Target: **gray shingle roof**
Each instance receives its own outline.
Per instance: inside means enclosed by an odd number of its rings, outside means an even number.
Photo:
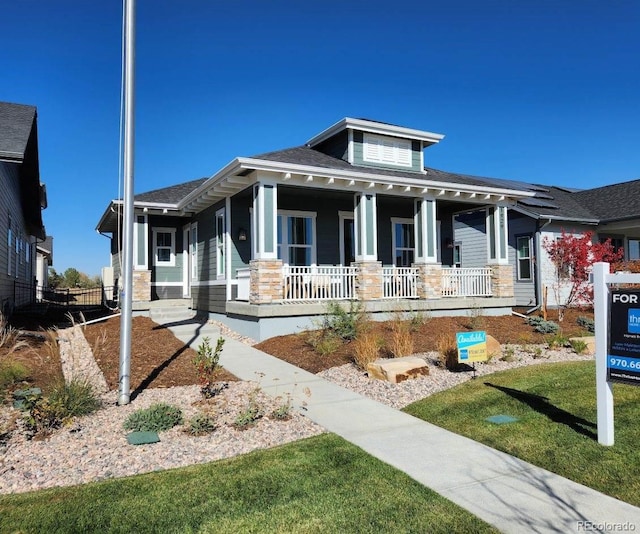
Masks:
[[[588,209],[603,222],[640,217],[640,179],[627,182],[619,183],[597,188],[581,191],[574,194],[577,201]]]
[[[157,189],[139,194],[134,197],[135,201],[168,204],[176,204],[190,193],[196,189],[205,182],[208,178],[201,178],[195,180],[164,188]]]
[[[24,158],[25,152],[29,138],[36,115],[36,108],[33,106],[0,102],[0,158],[20,161]]]

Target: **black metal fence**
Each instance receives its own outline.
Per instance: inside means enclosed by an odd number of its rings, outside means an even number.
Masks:
[[[13,304],[16,310],[43,309],[54,309],[68,311],[76,309],[82,310],[107,307],[112,308],[117,305],[117,288],[101,286],[94,288],[45,288],[41,286],[15,281],[14,286]]]

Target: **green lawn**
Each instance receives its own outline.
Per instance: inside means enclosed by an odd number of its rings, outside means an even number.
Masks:
[[[0,498],[0,532],[79,532],[155,532],[215,532],[228,533],[261,532],[296,533],[467,532],[495,532],[490,526],[391,467],[379,461],[335,435],[323,435],[280,447],[214,463],[67,488],[48,490]]]
[[[640,467],[640,387],[614,384],[615,422],[615,445],[608,448],[597,443],[596,419],[595,364],[591,362],[572,362],[525,367],[481,377],[413,404],[404,410],[410,414],[505,452],[634,505],[640,506],[640,481],[636,475]],[[499,425],[485,421],[487,417],[501,414],[520,418],[517,422]]]

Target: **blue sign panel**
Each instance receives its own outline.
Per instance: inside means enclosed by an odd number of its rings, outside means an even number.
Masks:
[[[611,381],[640,385],[640,290],[625,290],[621,289],[610,291],[609,336],[607,358],[607,378]]]

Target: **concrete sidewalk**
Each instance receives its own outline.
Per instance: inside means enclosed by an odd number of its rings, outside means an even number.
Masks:
[[[235,340],[226,338],[220,364],[243,380],[260,380],[261,387],[267,394],[278,395],[290,392],[294,404],[305,416],[381,460],[393,466],[506,533],[541,532],[612,532],[624,530],[640,530],[640,509],[468,439],[452,433],[357,394]],[[205,335],[215,339],[220,335],[219,328],[202,320],[167,325],[179,339],[196,349]]]

